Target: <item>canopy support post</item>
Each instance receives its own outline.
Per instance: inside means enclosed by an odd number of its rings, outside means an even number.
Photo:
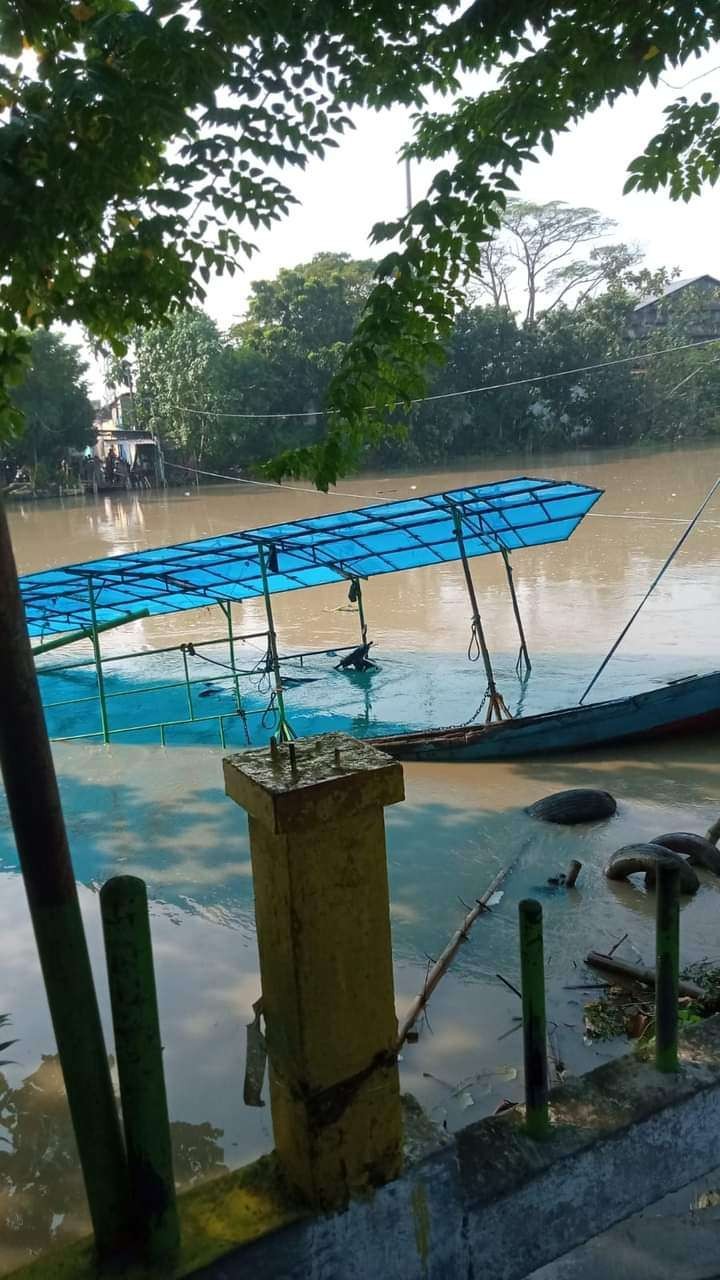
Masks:
[[[530,672],[532,666],[528,650],[518,602],[514,584],[513,571],[510,560],[510,555],[506,548],[501,546],[501,553],[504,564],[520,641],[520,651],[516,667],[519,676],[523,676],[523,663],[526,670],[526,674]]]
[[[361,634],[361,640],[363,645],[367,645],[367,623],[364,611],[362,592],[360,580],[358,577],[351,577],[351,594],[357,604]]]
[[[224,602],[220,601],[220,607],[227,620],[229,653],[234,685],[236,708],[239,712],[242,709],[239,680],[235,664],[235,655],[232,616],[232,605],[230,600]]]
[[[486,715],[486,723],[490,723],[494,718],[499,721],[505,718],[511,718],[510,713],[496,685],[490,656],[483,630],[476,594],[465,547],[461,516],[457,508],[452,505],[452,516],[468,593],[472,610],[473,626],[473,633],[477,640],[482,656],[487,679],[487,691],[488,705]]]
[[[91,620],[91,637],[95,662],[101,725],[103,741],[107,745],[110,741],[110,733],[102,661],[97,622],[94,589],[90,578],[89,583],[89,600]]]
[[[297,736],[288,722],[285,710],[281,673],[277,648],[277,642],[267,572],[265,549],[262,545],[258,545],[258,553],[268,627],[268,648],[274,679],[274,690],[278,711],[278,735],[281,741],[291,741]]]

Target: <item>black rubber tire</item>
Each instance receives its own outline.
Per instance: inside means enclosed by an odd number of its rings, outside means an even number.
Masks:
[[[705,837],[686,832],[671,832],[653,838],[651,842],[674,852],[685,855],[691,865],[703,867],[720,877],[720,849]]]
[[[573,825],[605,819],[616,813],[617,805],[615,799],[606,791],[583,788],[575,788],[552,794],[527,807],[526,812],[532,816],[544,821],[558,824]]]
[[[605,869],[607,879],[620,880],[638,872],[645,872],[647,888],[654,887],[657,865],[661,864],[677,866],[680,872],[680,892],[684,894],[694,894],[700,888],[700,883],[694,870],[681,855],[655,843],[635,843],[621,847],[611,857]]]

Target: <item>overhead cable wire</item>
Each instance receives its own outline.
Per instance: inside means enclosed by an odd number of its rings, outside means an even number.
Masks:
[[[636,363],[668,354],[709,346],[720,342],[720,338],[709,338],[688,343],[576,367],[455,391],[414,398],[407,401],[396,401],[384,407],[385,412],[414,405],[480,394],[596,371],[630,363]],[[338,410],[320,410],[280,413],[266,413],[230,412],[175,405],[169,406],[177,411],[216,418],[251,420],[263,420],[312,419],[331,416]],[[362,411],[370,411],[378,407],[366,404]]]

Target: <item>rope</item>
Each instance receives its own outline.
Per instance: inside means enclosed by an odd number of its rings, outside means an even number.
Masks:
[[[284,490],[311,494],[316,497],[332,497],[336,495],[362,499],[367,503],[369,498],[372,506],[372,495],[355,493],[348,491],[334,490],[333,494],[326,493],[314,488],[283,484],[269,480],[259,481],[197,468],[192,468],[176,463],[166,462],[164,465],[194,475],[201,475],[229,481],[235,483],[265,488],[270,487],[276,487]]]
[[[479,637],[479,631],[477,622],[474,618],[471,623],[471,633],[467,651],[467,657],[470,662],[478,662],[481,656],[481,647]]]
[[[236,668],[232,665],[210,657],[198,651],[192,642],[185,644],[181,644],[180,648],[190,656],[195,657],[213,665],[229,670],[234,674],[239,674]]]
[[[381,500],[385,495],[372,495],[334,489],[332,494],[313,488],[284,484],[272,481],[258,481],[219,472],[187,467],[176,463],[166,462],[164,466],[174,468],[184,472],[216,478],[230,482],[264,488],[271,487],[281,488],[286,491],[300,492],[322,498],[329,498],[339,496],[363,499],[367,505],[376,505],[376,499]],[[686,518],[640,513],[607,513],[594,511],[587,514],[586,519],[636,520],[641,522],[686,524]],[[720,523],[703,521],[706,528],[720,528]]]

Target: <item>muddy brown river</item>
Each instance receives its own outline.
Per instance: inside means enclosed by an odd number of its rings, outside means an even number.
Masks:
[[[501,867],[520,854],[499,906],[481,921],[435,995],[418,1044],[406,1048],[401,1065],[403,1087],[415,1093],[437,1121],[455,1129],[522,1095],[518,998],[496,975],[518,985],[517,901],[533,893],[544,901],[552,1058],[569,1072],[583,1071],[627,1045],[613,1042],[584,1043],[582,982],[587,948],[607,949],[627,934],[618,955],[652,963],[653,901],[639,885],[607,883],[601,868],[618,846],[674,829],[705,831],[720,810],[718,738],[713,735],[585,755],[468,766],[406,766],[407,801],[387,812],[397,1006],[401,1014],[466,909]],[[176,1169],[183,1186],[246,1161],[272,1146],[269,1109],[247,1109],[242,1100],[246,1024],[259,988],[247,831],[243,813],[223,796],[220,749],[117,742],[107,747],[86,742],[57,743],[55,753],[108,1044],[111,1040],[97,892],[104,880],[118,872],[139,874],[148,882]],[[579,480],[605,489],[605,495],[568,543],[516,553],[513,567],[534,667],[527,705],[565,705],[580,693],[720,470],[720,447],[507,459],[489,468],[349,480],[332,496],[240,485],[155,495],[16,505],[11,509],[12,532],[21,572],[381,501],[524,474]],[[83,1195],[8,815],[0,808],[0,1014],[10,1015],[0,1040],[17,1038],[0,1069],[0,1271],[87,1229]],[[716,667],[720,593],[720,499],[694,532],[593,692],[599,699]],[[378,658],[398,684],[413,654],[423,661],[422,705],[431,717],[442,701],[444,670],[463,656],[469,639],[469,611],[459,564],[378,577],[365,587],[365,603]],[[275,597],[276,625],[285,651],[350,643],[358,627],[337,587]],[[489,556],[473,564],[483,618],[507,702],[517,704],[520,694],[513,671],[517,641],[500,559]],[[605,786],[618,797],[618,815],[607,822],[577,829],[545,828],[523,812],[529,802],[561,786]],[[720,885],[704,873],[697,897],[682,901],[681,930],[683,961],[717,957]],[[208,633],[207,612],[139,621],[104,638],[105,653],[169,645]],[[584,866],[572,896],[546,883],[576,856]],[[251,632],[265,628],[261,602],[243,605],[241,626]],[[465,676],[468,702],[483,695],[480,670]]]

